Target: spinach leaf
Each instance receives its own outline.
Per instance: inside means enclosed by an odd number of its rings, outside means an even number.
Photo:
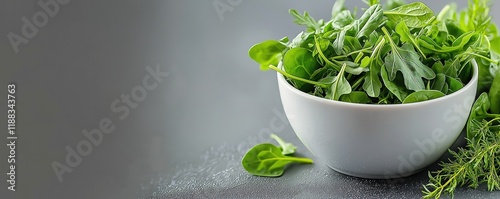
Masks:
[[[347,102],[364,104],[371,103],[372,101],[365,92],[361,91],[354,91],[350,93],[342,96],[340,97],[340,101]]]
[[[278,64],[282,57],[282,52],[286,49],[286,45],[282,44],[283,43],[273,40],[268,40],[261,43],[256,44],[251,47],[249,51],[249,56],[255,61],[260,64],[260,69],[263,70],[267,70],[269,69],[268,65],[272,65],[276,66]]]
[[[339,29],[341,29],[353,23],[355,20],[349,10],[344,10],[340,12],[333,18],[332,25],[332,26],[338,30]]]
[[[277,177],[281,176],[284,172],[286,166],[292,163],[313,163],[313,160],[308,158],[303,158],[288,156],[283,155],[280,149],[276,146],[272,144],[268,143],[264,143],[255,146],[248,151],[244,156],[242,160],[242,165],[244,169],[248,172],[253,175],[260,176],[273,177]]]
[[[448,89],[447,78],[445,74],[441,73],[437,74],[435,79],[433,81],[431,88],[431,90],[436,90],[440,91],[445,94],[448,94]]]
[[[367,37],[373,32],[380,26],[383,19],[383,13],[382,6],[379,4],[372,4],[368,10],[366,10],[359,20],[356,21],[357,30],[356,37],[357,38]]]
[[[282,138],[279,137],[275,134],[271,134],[270,137],[275,140],[277,141],[280,146],[281,152],[284,155],[290,155],[294,154],[296,150],[296,146],[291,143],[289,143],[285,142]]]
[[[404,44],[401,48],[397,46],[390,37],[386,30],[383,29],[389,41],[391,48],[391,53],[385,57],[385,65],[388,71],[389,80],[393,81],[395,77],[398,70],[403,74],[406,88],[416,91],[422,90],[426,89],[422,78],[431,79],[435,78],[435,74],[433,70],[420,62],[418,54],[414,50],[412,44]]]
[[[288,50],[283,57],[283,64],[284,68],[287,73],[300,78],[309,79],[314,72],[316,70],[321,66],[317,63],[316,59],[313,57],[312,52],[305,48],[298,47]],[[293,80],[299,89],[306,89],[307,91],[307,86],[303,87],[307,84],[301,81],[297,81]]]
[[[344,75],[345,70],[347,66],[348,65],[344,64],[338,75],[336,77],[331,87],[331,89],[327,95],[327,98],[334,100],[339,100],[342,95],[351,93],[353,91],[352,90],[351,86],[347,80]]]
[[[406,4],[405,0],[387,0],[386,3],[385,9],[390,10],[395,8]]]
[[[496,75],[494,79],[490,89],[489,94],[491,105],[491,112],[494,114],[500,114],[500,70],[498,70]]]
[[[424,27],[434,20],[434,15],[433,11],[422,2],[415,2],[410,4],[406,4],[395,8],[389,11],[385,11],[384,14],[390,20],[396,23],[403,21],[405,21],[408,27],[416,28],[420,28]]]
[[[449,76],[446,77],[447,83],[449,85],[449,89],[448,93],[450,94],[455,92],[463,88],[464,85],[458,80]]]
[[[435,90],[421,90],[412,93],[405,98],[403,102],[403,104],[418,102],[425,101],[429,100],[434,99],[445,96],[445,94],[439,91]]]
[[[474,122],[480,121],[486,118],[488,118],[489,114],[488,111],[490,108],[490,102],[487,93],[482,93],[476,100],[473,105],[471,111],[467,124],[466,129],[467,127],[467,138],[471,140],[475,140],[477,135],[474,130]]]

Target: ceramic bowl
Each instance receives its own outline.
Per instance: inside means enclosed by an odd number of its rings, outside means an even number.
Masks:
[[[465,125],[476,94],[478,75],[478,65],[473,61],[473,76],[469,83],[460,90],[440,98],[421,102],[406,104],[381,105],[369,104],[357,104],[330,100],[314,96],[303,92],[290,85],[282,75],[278,73],[278,82],[281,99],[286,115],[293,129],[300,140],[315,156],[323,161],[331,168],[341,173],[362,178],[384,179],[408,176],[422,170],[437,160],[457,139]]]

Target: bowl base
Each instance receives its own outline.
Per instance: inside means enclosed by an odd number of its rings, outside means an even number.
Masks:
[[[346,175],[360,178],[371,179],[376,179],[383,180],[401,178],[407,177],[420,172],[424,170],[425,168],[420,169],[410,172],[405,173],[389,174],[385,175],[364,173],[354,173],[338,169],[332,167],[328,165],[327,164],[328,167],[337,172]]]

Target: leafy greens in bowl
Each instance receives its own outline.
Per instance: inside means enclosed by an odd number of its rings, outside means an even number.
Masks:
[[[480,92],[491,83],[495,68],[489,67],[498,63],[491,57],[500,57],[498,52],[491,49],[492,42],[499,43],[497,31],[486,10],[480,11],[487,8],[486,2],[482,1],[477,4],[475,12],[458,21],[456,11],[456,6],[452,4],[447,6],[437,15],[421,1],[408,4],[393,2],[384,7],[376,0],[371,0],[368,7],[360,17],[356,19],[356,12],[352,12],[343,6],[343,1],[336,1],[332,11],[332,17],[329,21],[321,20],[317,21],[306,12],[302,14],[295,10],[290,10],[290,14],[295,18],[295,23],[306,26],[307,30],[299,34],[291,41],[286,37],[278,41],[270,40],[252,46],[248,55],[259,64],[262,70],[272,69],[284,75],[295,88],[315,96],[339,101],[372,104],[394,104],[418,102],[441,97],[457,91],[470,81],[472,70],[470,60],[479,58],[480,76]],[[283,67],[277,67],[281,61]]]

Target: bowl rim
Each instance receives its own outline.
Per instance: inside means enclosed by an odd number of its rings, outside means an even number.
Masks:
[[[299,90],[288,83],[282,74],[277,72],[277,78],[278,84],[284,85],[285,89],[289,90],[295,94],[307,99],[315,101],[322,103],[326,103],[334,105],[338,105],[347,106],[355,108],[362,108],[360,107],[367,108],[394,108],[422,106],[427,104],[434,103],[447,100],[463,93],[470,89],[475,89],[471,88],[474,84],[477,87],[479,68],[475,59],[473,59],[470,61],[473,67],[473,74],[470,80],[464,87],[457,91],[451,94],[441,97],[429,100],[424,101],[405,104],[366,104],[347,102],[340,101],[323,98],[309,94]]]

